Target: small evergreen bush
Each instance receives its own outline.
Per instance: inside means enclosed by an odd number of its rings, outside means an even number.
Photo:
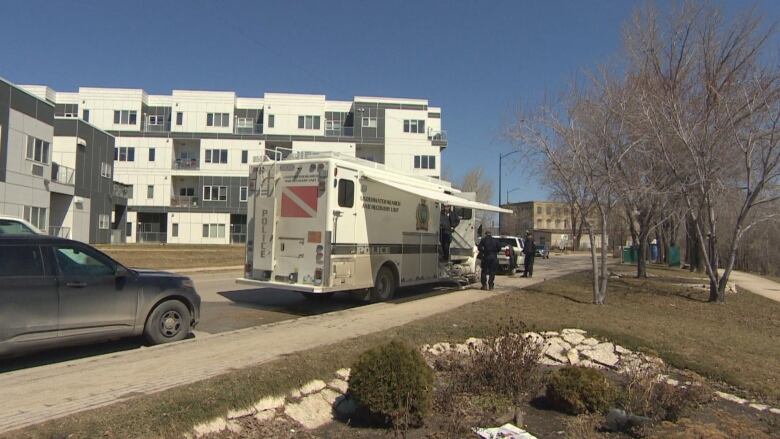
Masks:
[[[617,393],[615,388],[606,376],[597,370],[584,367],[569,366],[556,370],[552,374],[546,388],[546,396],[552,407],[559,411],[574,415],[589,413],[606,412],[616,400]]]
[[[361,407],[367,410],[371,418],[390,424],[394,427],[404,429],[408,426],[420,426],[430,409],[434,380],[433,372],[427,365],[419,351],[399,341],[393,341],[371,349],[363,353],[352,367],[349,382],[349,393]]]

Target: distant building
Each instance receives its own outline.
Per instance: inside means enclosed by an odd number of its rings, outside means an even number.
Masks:
[[[566,248],[571,249],[574,243],[571,226],[571,212],[568,204],[562,202],[544,201],[525,201],[527,202],[509,203],[500,207],[513,210],[512,214],[501,213],[501,234],[508,235],[524,236],[527,232],[531,232],[537,245],[546,245],[550,248]],[[582,248],[589,248],[589,242],[587,238],[587,231],[583,229],[583,236],[580,244]],[[601,248],[601,233],[596,235],[596,247]]]

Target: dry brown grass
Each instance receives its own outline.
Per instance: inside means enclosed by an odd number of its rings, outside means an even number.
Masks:
[[[245,258],[245,247],[241,245],[165,245],[129,244],[125,245],[97,246],[100,250],[109,255],[121,263],[130,267],[137,268],[164,269],[177,269],[209,267],[243,266]]]

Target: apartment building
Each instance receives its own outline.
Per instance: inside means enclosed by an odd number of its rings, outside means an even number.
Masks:
[[[54,105],[54,95],[43,90],[32,93],[0,78],[0,214],[26,219],[40,229],[51,234],[92,243],[122,242],[124,238],[127,199],[123,196],[121,184],[115,184],[112,178],[114,139],[111,135],[71,115],[66,115]]]
[[[53,97],[56,110],[107,131],[115,138],[113,161],[114,179],[126,185],[128,193],[127,223],[124,232],[127,242],[199,243],[212,244],[243,243],[246,238],[247,181],[249,165],[265,156],[280,157],[295,151],[330,151],[374,161],[408,174],[440,177],[441,152],[448,144],[441,123],[441,108],[428,106],[428,100],[367,97],[356,97],[351,101],[327,100],[324,95],[266,93],[261,97],[239,97],[233,92],[173,90],[170,95],[151,95],[140,89],[96,88],[80,87],[77,92],[57,92],[42,86],[27,86],[31,93]]]
[[[572,248],[573,240],[571,224],[571,211],[567,203],[548,201],[527,201],[523,202],[505,204],[501,207],[513,210],[512,214],[501,213],[502,234],[524,236],[526,232],[531,232],[536,243],[540,245],[546,245],[551,248]],[[597,233],[596,240],[596,247],[600,249],[601,241],[601,236]],[[589,244],[588,239],[583,239],[581,245],[587,248]]]

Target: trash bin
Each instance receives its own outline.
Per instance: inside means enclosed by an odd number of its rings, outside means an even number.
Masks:
[[[680,253],[680,247],[676,245],[671,245],[668,250],[667,256],[668,262],[669,267],[679,267],[681,262]]]
[[[622,263],[636,263],[637,259],[637,249],[633,246],[627,246],[623,248]]]
[[[658,262],[659,254],[659,249],[658,244],[652,243],[650,245],[650,253],[651,261],[654,263]]]

